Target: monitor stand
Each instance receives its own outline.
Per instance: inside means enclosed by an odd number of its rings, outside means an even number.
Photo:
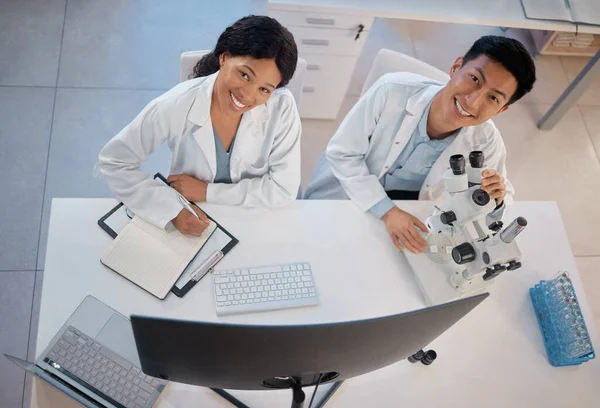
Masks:
[[[292,399],[291,408],[304,408],[305,394],[302,389],[303,385],[292,377],[280,377],[278,386],[272,388],[280,389],[287,388],[291,388],[293,394]],[[317,390],[320,391],[324,388],[329,387],[321,397],[313,401],[312,408],[323,408],[335,392],[341,385],[344,381],[338,381],[331,384],[320,385]],[[252,408],[239,400],[229,393],[222,389],[214,388],[210,389],[238,408]]]

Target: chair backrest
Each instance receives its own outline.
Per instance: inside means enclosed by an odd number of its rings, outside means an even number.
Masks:
[[[300,105],[307,63],[304,59],[299,58],[297,64],[295,74],[286,87],[292,93],[298,109]],[[180,82],[189,79],[189,75],[193,72],[193,69],[197,62],[205,55],[211,51],[203,50],[199,51],[191,51],[182,53],[180,57]]]
[[[367,76],[362,92],[364,94],[374,82],[386,73],[393,72],[409,72],[417,74],[445,83],[450,79],[448,74],[424,62],[410,56],[394,51],[387,49],[381,49],[377,54],[372,66]]]

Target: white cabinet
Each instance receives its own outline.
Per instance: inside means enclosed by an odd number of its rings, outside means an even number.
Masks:
[[[335,119],[342,103],[357,60],[361,52],[369,30],[373,22],[373,18],[359,15],[352,15],[329,13],[321,13],[313,8],[309,10],[293,10],[279,8],[277,3],[271,1],[268,5],[268,14],[290,30],[294,36],[299,52],[299,56],[307,60],[307,72],[304,85],[300,114],[301,118]]]

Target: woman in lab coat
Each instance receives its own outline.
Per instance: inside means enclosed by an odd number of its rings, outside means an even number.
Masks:
[[[184,234],[200,235],[208,225],[207,217],[197,208],[199,219],[183,208],[177,196],[181,193],[188,201],[251,206],[278,206],[293,202],[300,184],[300,144],[301,124],[292,94],[284,87],[293,76],[297,62],[297,48],[292,34],[274,19],[264,16],[248,16],[239,20],[221,34],[213,51],[202,58],[194,68],[193,79],[184,82],[149,103],[141,113],[103,148],[99,156],[99,167],[113,192],[137,215],[161,228],[165,228],[170,222]],[[142,162],[166,140],[172,153],[169,181],[170,187],[156,180],[139,168]]]

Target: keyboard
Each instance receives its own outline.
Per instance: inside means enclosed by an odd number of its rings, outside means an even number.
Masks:
[[[117,407],[132,408],[140,408],[145,407],[148,401],[156,399],[158,393],[155,392],[161,381],[153,377],[145,375],[140,369],[75,328],[69,326],[45,357],[44,361],[62,373]]]
[[[315,287],[311,268],[308,263],[295,263],[261,267],[232,269],[212,272],[217,315],[225,315],[274,310],[316,305],[319,303],[318,295]]]

